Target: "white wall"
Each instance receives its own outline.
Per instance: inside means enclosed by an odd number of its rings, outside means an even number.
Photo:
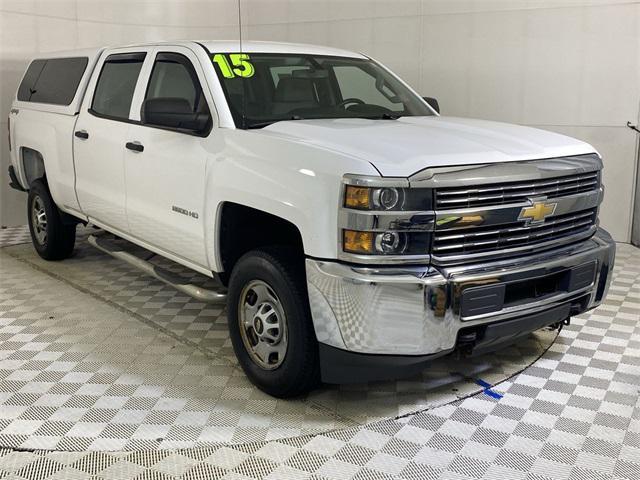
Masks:
[[[606,199],[602,209],[602,223],[620,241],[628,241],[630,236],[637,137],[625,127],[626,121],[638,121],[640,104],[640,3],[629,0],[242,0],[243,38],[317,43],[362,51],[386,63],[425,95],[438,97],[444,114],[477,117],[525,124],[569,134],[594,144],[605,158]],[[99,1],[86,0],[48,1],[0,0],[1,121],[5,123],[8,103],[28,57],[42,51],[165,38],[238,38],[236,1]],[[3,177],[1,223],[23,223],[24,200],[7,191]],[[2,175],[6,169],[6,141],[2,135]]]
[[[172,39],[238,38],[238,13],[236,0],[62,0],[0,0],[0,226],[26,224],[26,195],[8,188],[8,176],[7,115],[18,84],[30,58],[44,52],[99,46]]]
[[[638,122],[640,102],[640,3],[629,0],[484,0],[310,1],[293,0],[273,2],[243,0],[244,37],[321,43],[365,52],[387,64],[425,95],[438,97],[444,114],[475,117],[524,124],[574,136],[593,144],[605,158],[606,196],[601,215],[602,223],[619,241],[629,241],[636,162],[636,134],[625,127],[627,121]]]

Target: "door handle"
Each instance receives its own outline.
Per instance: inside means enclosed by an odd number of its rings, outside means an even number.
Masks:
[[[137,152],[143,152],[144,150],[144,146],[138,142],[127,142],[125,146],[126,146],[127,149]]]
[[[88,132],[84,130],[79,130],[81,131],[75,131],[74,135],[78,138],[82,139],[86,139],[85,140],[89,138],[89,136]]]

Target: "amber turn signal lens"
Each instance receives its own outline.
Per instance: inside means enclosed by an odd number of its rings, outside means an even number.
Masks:
[[[348,230],[343,230],[343,248],[345,252],[360,254],[370,254],[374,253],[374,232],[367,232]]]
[[[366,187],[360,187],[356,186],[348,185],[345,191],[345,207],[349,208],[360,209],[370,209],[370,189]]]

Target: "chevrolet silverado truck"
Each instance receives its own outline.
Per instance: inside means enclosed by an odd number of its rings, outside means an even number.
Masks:
[[[440,116],[437,100],[421,96],[381,64],[363,54],[318,46],[265,42],[197,41],[138,45],[44,55],[30,62],[9,113],[12,187],[28,192],[27,216],[35,251],[47,261],[72,256],[78,222],[97,227],[89,243],[202,300],[226,304],[230,337],[240,365],[258,387],[275,396],[288,397],[308,392],[320,382],[337,383],[380,380],[415,374],[431,360],[455,351],[472,355],[497,349],[543,327],[560,327],[575,315],[596,307],[607,293],[616,245],[598,223],[598,210],[603,197],[602,160],[592,146],[562,135],[516,125]],[[216,280],[220,288],[202,289],[115,245],[131,243]]]

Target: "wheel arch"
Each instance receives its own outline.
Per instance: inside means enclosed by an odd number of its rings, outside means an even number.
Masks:
[[[42,178],[46,182],[46,168],[43,155],[40,151],[26,146],[21,146],[19,156],[26,183],[25,189],[29,189],[33,181]]]
[[[226,283],[233,267],[240,257],[249,251],[258,248],[279,245],[291,247],[294,255],[304,255],[304,245],[301,231],[294,223],[282,217],[263,210],[230,201],[226,201],[221,203],[218,209],[215,227],[215,245],[216,263],[222,268],[218,273],[222,281]]]

